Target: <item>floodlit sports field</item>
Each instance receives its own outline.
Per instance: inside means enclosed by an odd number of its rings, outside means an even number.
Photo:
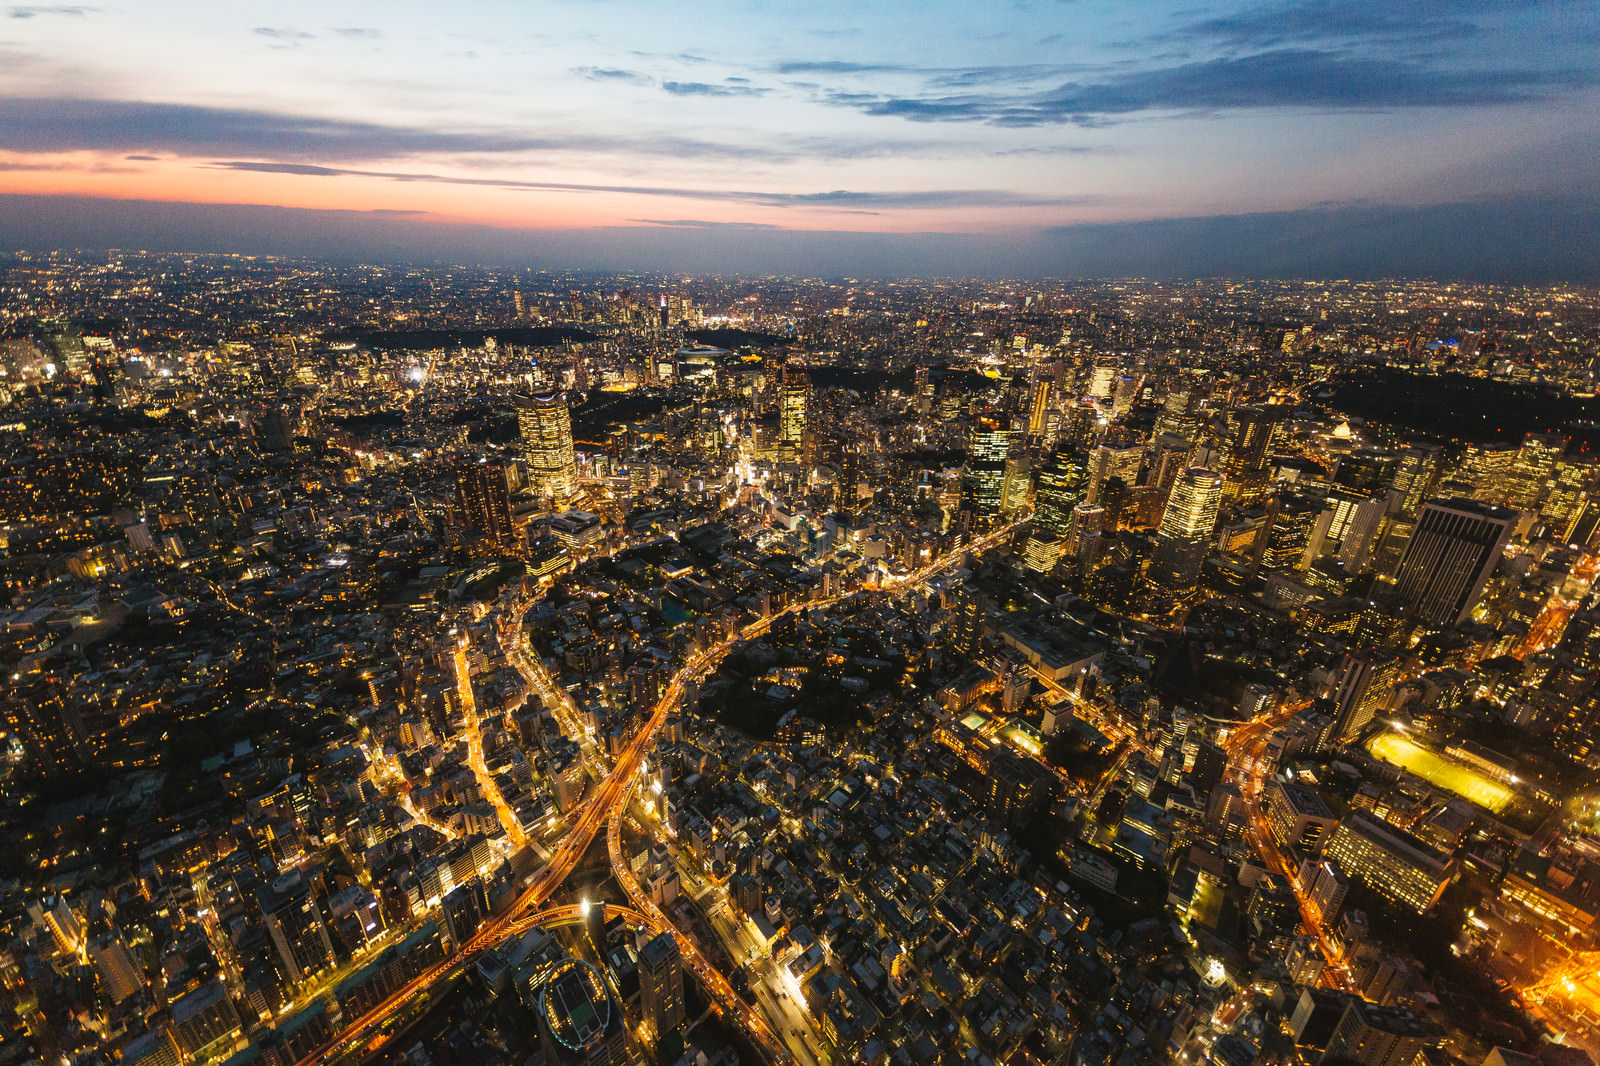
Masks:
[[[1503,811],[1513,799],[1513,791],[1507,786],[1488,778],[1460,763],[1431,751],[1396,733],[1388,732],[1379,735],[1370,742],[1368,749],[1375,757],[1402,767],[1440,788],[1447,790],[1495,813]]]

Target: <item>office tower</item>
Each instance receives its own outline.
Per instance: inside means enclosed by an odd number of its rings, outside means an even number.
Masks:
[[[968,458],[963,467],[961,479],[961,508],[969,512],[979,527],[990,524],[1000,516],[1004,500],[1004,489],[1012,435],[992,419],[985,418],[978,421],[968,436]]]
[[[86,737],[82,721],[74,709],[64,701],[56,687],[43,680],[36,680],[23,684],[11,684],[0,698],[0,726],[20,743],[29,760],[32,772],[48,780],[57,780],[73,776],[83,768],[80,751]]]
[[[1169,393],[1164,401],[1162,411],[1157,417],[1154,427],[1155,436],[1170,435],[1191,445],[1198,435],[1200,423],[1198,415],[1200,396],[1199,391],[1191,388],[1180,388]]]
[[[240,1028],[240,1019],[219,978],[179,998],[172,1005],[172,1034],[179,1048],[190,1058],[200,1057],[202,1051],[237,1033]]]
[[[516,535],[510,508],[507,471],[504,463],[474,456],[458,456],[452,465],[456,492],[456,520],[462,528],[476,531],[502,542],[510,541]]]
[[[1301,496],[1287,496],[1279,499],[1272,514],[1271,521],[1260,556],[1260,568],[1264,571],[1281,572],[1302,567],[1311,539],[1314,528],[1322,509],[1319,502]]]
[[[1134,490],[1132,485],[1119,476],[1106,479],[1101,486],[1099,504],[1104,510],[1105,514],[1102,524],[1102,530],[1107,533],[1117,533],[1133,519]]]
[[[1112,396],[1111,414],[1113,419],[1119,419],[1125,415],[1131,407],[1138,391],[1139,383],[1136,378],[1129,376],[1124,376],[1117,379]]]
[[[1002,516],[1009,519],[1018,514],[1026,507],[1029,493],[1032,483],[1029,459],[1025,452],[1018,452],[1007,460],[1003,477],[1001,507]]]
[[[518,397],[519,428],[529,486],[537,496],[549,498],[559,505],[571,499],[577,491],[577,476],[569,407],[561,394]]]
[[[1279,408],[1248,406],[1229,411],[1220,470],[1224,483],[1224,493],[1228,498],[1246,501],[1260,497],[1266,490],[1268,479],[1268,464],[1281,413]]]
[[[1361,809],[1354,809],[1344,819],[1328,841],[1323,857],[1337,862],[1346,875],[1364,882],[1369,888],[1420,913],[1432,908],[1451,882],[1454,872],[1453,860],[1406,832]]]
[[[1466,498],[1494,505],[1502,505],[1508,499],[1512,473],[1519,451],[1515,445],[1498,443],[1469,444],[1458,466],[1441,484],[1441,494]]]
[[[677,942],[670,933],[661,933],[646,943],[640,952],[638,969],[640,990],[641,1013],[649,1032],[657,1037],[676,1029],[685,1019],[681,957]]]
[[[1034,528],[1064,541],[1070,537],[1073,511],[1083,499],[1087,480],[1087,474],[1081,459],[1064,447],[1056,450],[1041,468],[1035,492]]]
[[[1553,434],[1531,433],[1526,435],[1512,462],[1507,478],[1506,496],[1509,506],[1522,510],[1535,511],[1544,497],[1557,464],[1565,453],[1568,438]]]
[[[976,652],[981,641],[989,599],[984,593],[963,586],[949,594],[947,606],[949,613],[947,629],[952,645],[958,653],[969,656]]]
[[[1105,508],[1085,503],[1074,507],[1071,530],[1067,539],[1072,546],[1080,572],[1086,573],[1094,568],[1106,544],[1104,528],[1106,517]]]
[[[1138,443],[1105,443],[1095,447],[1090,456],[1089,479],[1085,500],[1090,503],[1099,503],[1102,490],[1106,481],[1114,477],[1121,478],[1127,486],[1136,485],[1143,458],[1143,449]]]
[[[1593,463],[1568,459],[1558,463],[1552,476],[1549,490],[1539,511],[1547,535],[1559,544],[1573,544],[1578,542],[1581,527],[1593,524],[1583,522],[1586,514],[1592,516],[1594,512],[1591,499],[1595,483],[1595,468]]]
[[[1156,547],[1150,570],[1151,580],[1168,588],[1182,590],[1194,587],[1216,523],[1223,493],[1223,479],[1211,470],[1195,467],[1184,472],[1175,483],[1157,532]]]
[[[1396,592],[1418,619],[1431,625],[1444,626],[1465,623],[1478,602],[1517,521],[1517,513],[1468,500],[1432,500],[1424,506],[1398,570]]]
[[[1351,573],[1361,570],[1370,558],[1388,510],[1388,499],[1386,495],[1379,495],[1360,502],[1354,506],[1340,542],[1339,561]]]
[[[1049,397],[1051,389],[1051,380],[1042,376],[1035,382],[1030,410],[1028,433],[1031,438],[1041,437],[1046,430]]]
[[[258,892],[257,904],[285,975],[291,984],[297,985],[331,966],[335,958],[333,946],[316,901],[304,879],[296,875],[286,875]]]
[[[1194,446],[1184,438],[1168,434],[1158,434],[1153,442],[1148,483],[1140,498],[1140,524],[1151,527],[1158,524],[1173,485],[1184,470],[1189,468]]]
[[[1361,1066],[1413,1066],[1425,1048],[1438,1046],[1442,1041],[1442,1032],[1409,1010],[1380,1006],[1352,996],[1329,1039],[1320,1063],[1348,1062]]]
[[[1346,654],[1332,683],[1330,695],[1335,707],[1327,741],[1331,745],[1342,744],[1357,737],[1389,700],[1400,677],[1400,662],[1396,657],[1371,654]]]
[[[1052,534],[1034,528],[1030,533],[1024,545],[1023,554],[1024,565],[1033,573],[1046,573],[1054,569],[1061,557],[1063,549],[1063,541]]]
[[[804,461],[810,387],[808,371],[799,365],[789,365],[784,368],[781,380],[780,403],[779,445],[780,457],[786,461]]]
[[[102,982],[107,996],[115,1003],[120,1003],[143,988],[143,976],[133,962],[126,947],[116,935],[104,935],[91,940],[88,946],[88,954]]]
[[[1436,445],[1413,445],[1406,448],[1401,454],[1394,473],[1392,484],[1398,495],[1398,512],[1405,515],[1414,515],[1432,492],[1441,467],[1441,449]]]

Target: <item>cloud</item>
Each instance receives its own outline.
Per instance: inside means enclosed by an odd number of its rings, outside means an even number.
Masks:
[[[778,63],[772,69],[777,73],[786,75],[803,74],[901,73],[913,69],[900,64],[867,62],[857,62],[831,60],[827,61],[793,61]]]
[[[773,224],[746,222],[737,222],[688,219],[653,219],[640,218],[628,220],[633,223],[660,228],[688,229],[761,230],[770,231],[783,229]]]
[[[1521,69],[1477,70],[1439,70],[1404,61],[1360,57],[1313,49],[1286,48],[1245,56],[1220,58],[1107,77],[1094,82],[1068,82],[1048,91],[1020,93],[978,92],[913,96],[828,92],[822,101],[877,116],[899,117],[922,122],[983,122],[1004,126],[1033,126],[1067,123],[1096,126],[1111,117],[1151,110],[1172,109],[1194,111],[1296,107],[1345,110],[1478,106],[1538,100],[1559,90],[1593,84],[1594,77],[1580,72]]]
[[[671,94],[683,96],[732,97],[764,96],[770,90],[736,82],[729,84],[716,84],[701,82],[664,81],[660,84],[662,89]]]
[[[383,34],[378,29],[369,27],[334,27],[332,32],[347,39],[364,39],[371,40],[380,38]]]
[[[159,157],[146,154],[131,154],[124,157],[128,161],[148,161],[150,162],[159,161]]]
[[[101,9],[93,6],[77,5],[18,5],[7,8],[7,16],[13,19],[31,19],[39,17],[56,16],[82,18]]]
[[[344,163],[446,153],[466,158],[527,153],[609,153],[648,157],[726,159],[783,162],[801,157],[826,159],[867,158],[946,148],[931,142],[878,138],[786,137],[772,145],[747,140],[709,141],[686,136],[559,131],[481,131],[401,127],[264,111],[129,101],[59,97],[0,96],[0,145],[13,152],[107,151],[208,157],[227,156],[286,162]]]
[[[1198,20],[1154,36],[1155,41],[1181,40],[1220,44],[1233,48],[1259,50],[1293,45],[1344,44],[1415,46],[1420,43],[1458,42],[1476,37],[1480,31],[1479,17],[1496,16],[1535,5],[1538,0],[1464,0],[1410,0],[1399,4],[1386,0],[1294,0],[1288,3],[1263,3],[1228,14]]]
[[[610,135],[441,130],[393,126],[263,111],[115,100],[12,96],[0,98],[0,143],[13,152],[117,151],[124,152],[159,151],[179,155],[240,155],[284,161],[319,160],[335,162],[390,158],[427,153],[616,152],[674,156],[697,155],[737,158],[768,158],[775,154],[758,146],[720,144],[679,137],[629,138]]]
[[[647,75],[636,71],[617,68],[604,68],[589,66],[573,68],[573,73],[590,80],[603,81],[622,82],[645,85],[652,84],[654,79]]]
[[[252,31],[259,37],[265,37],[278,43],[273,48],[297,48],[309,40],[317,40],[317,36],[291,27],[259,26]]]
[[[229,160],[210,164],[211,169],[317,177],[367,177],[405,183],[431,183],[532,191],[617,194],[737,203],[770,208],[823,207],[874,209],[938,209],[963,207],[1074,206],[1105,201],[1099,197],[1042,197],[1002,190],[929,190],[883,191],[834,190],[808,193],[699,188],[676,186],[619,185],[530,181],[514,179],[461,177],[431,173],[337,168],[310,164]]]

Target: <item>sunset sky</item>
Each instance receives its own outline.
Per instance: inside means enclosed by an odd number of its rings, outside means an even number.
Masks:
[[[1079,224],[1383,209],[1398,218],[1431,205],[1475,203],[1548,221],[1549,205],[1600,202],[1600,4],[1555,2],[1145,3],[1056,2],[783,4],[287,2],[257,5],[143,0],[139,3],[0,5],[0,195],[1,239],[47,197],[126,201],[119,219],[160,231],[149,201],[365,214],[380,223],[406,222],[412,244],[468,226],[530,232],[578,248],[585,232],[616,245],[619,231],[723,231],[739,242],[776,231],[935,235],[1029,243]],[[671,247],[666,237],[639,233],[649,247]]]

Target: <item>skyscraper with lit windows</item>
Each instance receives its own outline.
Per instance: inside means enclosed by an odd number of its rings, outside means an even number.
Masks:
[[[1194,467],[1185,471],[1175,482],[1157,532],[1157,542],[1150,572],[1153,581],[1167,588],[1179,590],[1194,588],[1217,521],[1223,490],[1223,478],[1209,469]]]
[[[569,409],[565,397],[559,394],[518,397],[518,421],[529,485],[537,495],[550,498],[558,504],[573,498],[577,488],[577,475]]]

